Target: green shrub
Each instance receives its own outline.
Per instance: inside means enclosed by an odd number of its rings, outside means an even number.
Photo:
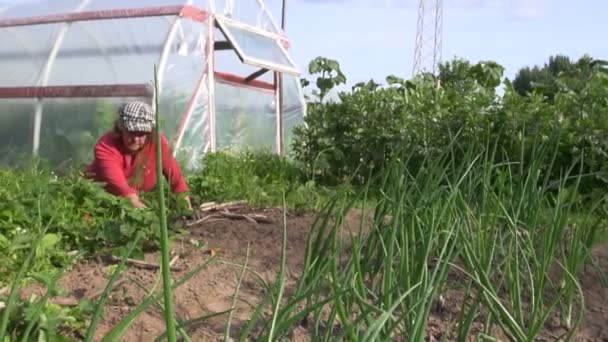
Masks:
[[[507,163],[517,159],[520,163],[530,163],[536,158],[556,159],[551,168],[541,167],[542,172],[556,181],[567,169],[573,168],[575,174],[583,175],[579,189],[581,194],[592,195],[608,184],[608,99],[608,73],[601,62],[578,66],[584,69],[579,73],[570,73],[556,76],[555,84],[559,86],[549,102],[542,90],[523,96],[516,91],[508,79],[502,79],[503,67],[491,61],[472,64],[463,60],[454,60],[443,64],[437,77],[424,74],[407,81],[393,76],[386,77],[387,86],[382,86],[372,81],[355,85],[350,92],[338,92],[338,101],[311,100],[304,126],[297,127],[294,133],[293,155],[296,160],[303,165],[309,177],[323,184],[339,184],[348,180],[363,184],[386,167],[388,160],[407,157],[409,172],[416,173],[423,158],[449,154],[452,161],[462,159],[462,151],[478,148],[481,153],[487,146],[497,146],[496,163]],[[534,155],[530,147],[536,142],[550,141],[556,145],[556,156]],[[496,88],[503,83],[505,93],[499,97]],[[585,80],[572,80],[573,75],[579,75]],[[321,77],[333,77],[324,72]],[[329,91],[323,88],[320,93],[325,94]],[[339,69],[339,65],[331,64],[335,68]]]
[[[383,87],[372,81],[355,85],[351,92],[340,92],[338,102],[314,101],[309,105],[305,125],[295,129],[294,157],[306,166],[308,172],[328,184],[338,184],[352,177],[356,183],[363,184],[369,175],[375,174],[386,166],[387,161],[406,152],[409,158],[421,160],[426,156],[439,154],[459,135],[458,143],[467,146],[472,142],[483,144],[491,126],[490,118],[496,110],[496,95],[495,88],[500,79],[502,68],[494,63],[482,63],[472,66],[463,61],[457,61],[452,65],[444,65],[443,72],[446,76],[445,86],[438,90],[436,81],[432,76],[424,75],[408,81],[392,76],[387,77],[388,87]]]
[[[188,180],[195,202],[216,201],[247,200],[252,205],[266,206],[281,205],[284,192],[289,207],[314,207],[322,197],[321,190],[317,188],[313,182],[307,182],[305,173],[291,161],[285,157],[268,152],[238,151],[224,151],[206,154],[203,160],[203,169],[200,173],[189,175]]]

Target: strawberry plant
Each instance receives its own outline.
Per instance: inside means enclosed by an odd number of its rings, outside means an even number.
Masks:
[[[132,239],[136,233],[143,234],[144,238],[133,254],[142,256],[144,248],[157,248],[158,220],[153,210],[135,210],[126,200],[108,194],[101,185],[85,179],[76,172],[59,177],[41,167],[35,167],[30,169],[20,170],[0,169],[0,197],[5,198],[0,204],[0,249],[2,261],[0,268],[0,275],[3,282],[9,281],[23,255],[38,232],[35,223],[39,216],[45,222],[53,221],[37,250],[31,272],[39,272],[52,270],[70,265],[76,258],[71,251],[80,251],[86,253],[117,253],[124,248],[124,242]],[[36,205],[37,201],[44,203],[39,213]]]

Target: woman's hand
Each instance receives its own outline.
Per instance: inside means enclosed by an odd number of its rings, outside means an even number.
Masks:
[[[127,197],[135,208],[146,208],[146,205],[140,200],[138,195],[136,194],[130,194],[132,195],[128,195]]]
[[[190,197],[189,196],[185,196],[184,199],[187,204],[189,211],[192,211],[193,210],[192,205],[190,199]]]

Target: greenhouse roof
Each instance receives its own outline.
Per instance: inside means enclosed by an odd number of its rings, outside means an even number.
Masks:
[[[233,1],[152,0],[140,1],[94,0],[55,0],[25,2],[0,9],[0,61],[4,75],[0,81],[0,97],[9,98],[22,97],[99,96],[140,96],[149,91],[142,85],[151,81],[150,65],[157,64],[161,75],[170,49],[175,47],[181,55],[203,55],[205,50],[205,43],[195,31],[186,27],[205,21],[211,12],[216,14],[216,26],[228,40],[223,45],[218,41],[215,49],[233,49],[243,63],[263,68],[298,75],[298,69],[286,50],[288,42],[260,0],[240,0],[237,7]],[[176,32],[179,40],[177,45],[173,45],[168,41]],[[190,19],[177,22],[176,18]],[[72,72],[75,70],[87,70],[87,72]]]

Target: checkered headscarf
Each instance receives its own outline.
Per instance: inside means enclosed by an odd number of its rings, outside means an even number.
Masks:
[[[119,110],[119,118],[122,125],[128,132],[152,132],[155,122],[154,114],[152,108],[146,103],[139,101],[132,101],[122,105]]]

